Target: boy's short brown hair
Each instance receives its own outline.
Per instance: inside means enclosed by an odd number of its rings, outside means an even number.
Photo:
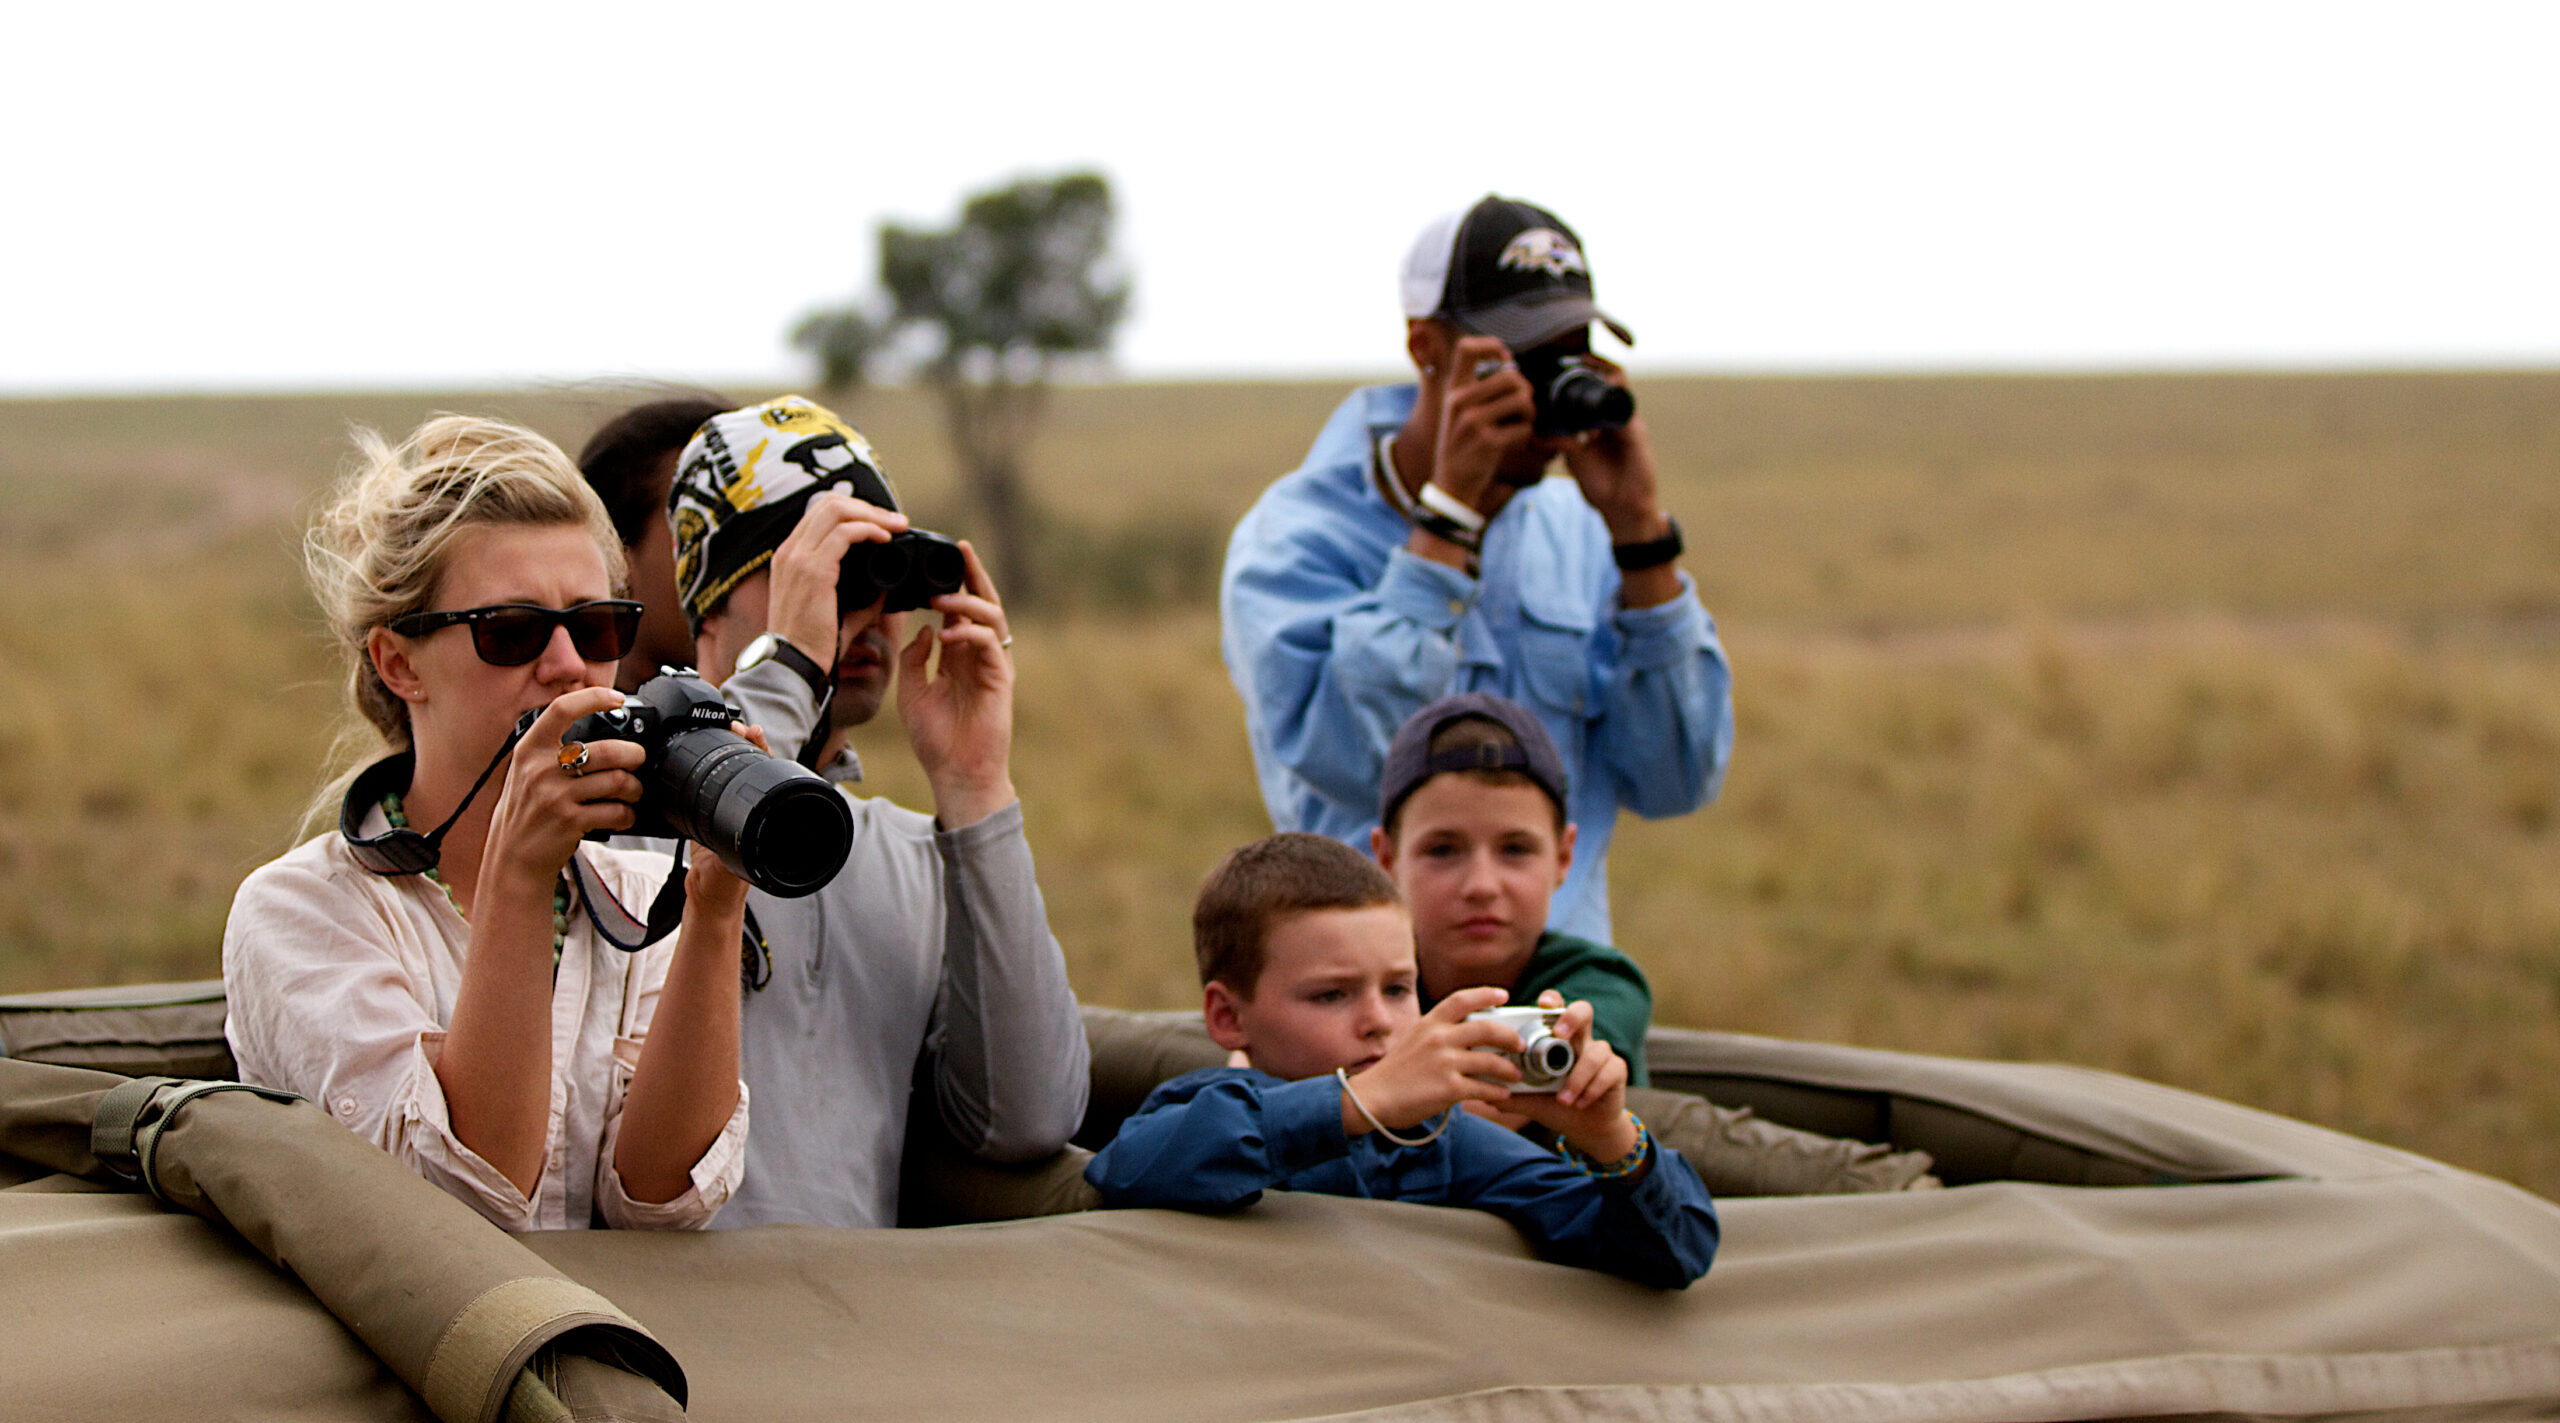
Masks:
[[[1265,947],[1272,928],[1291,915],[1322,910],[1351,910],[1403,903],[1396,885],[1372,859],[1330,837],[1291,831],[1267,837],[1230,852],[1208,876],[1194,905],[1193,928],[1195,954],[1202,983],[1221,982],[1243,999],[1251,999],[1264,965]]]

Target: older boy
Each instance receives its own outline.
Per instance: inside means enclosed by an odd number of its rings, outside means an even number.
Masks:
[[[1548,929],[1549,902],[1572,870],[1577,828],[1567,820],[1567,782],[1562,760],[1539,718],[1518,703],[1485,693],[1464,693],[1433,701],[1404,722],[1388,747],[1380,789],[1380,825],[1371,834],[1372,854],[1395,881],[1412,912],[1424,1001],[1436,1002],[1463,988],[1499,987],[1513,1004],[1537,1004],[1549,992],[1593,1005],[1595,1031],[1626,1063],[1631,1086],[1649,1086],[1643,1048],[1652,1008],[1649,986],[1639,966],[1615,948]]]
[[[1787,1129],[1696,1098],[1649,1091],[1643,1048],[1653,1005],[1647,979],[1634,960],[1612,947],[1546,929],[1549,896],[1566,880],[1576,847],[1563,765],[1540,720],[1525,707],[1489,694],[1466,693],[1432,702],[1401,725],[1387,752],[1373,853],[1411,907],[1423,999],[1428,1004],[1480,987],[1501,990],[1512,1005],[1588,1002],[1595,1032],[1626,1064],[1635,1105],[1663,1140],[1682,1149],[1715,1191],[1727,1194],[1812,1194],[1936,1187],[1929,1155]],[[1516,1129],[1531,1124],[1516,1102],[1495,1119]]]
[[[1206,1022],[1213,1039],[1252,1064],[1192,1073],[1160,1086],[1086,1171],[1108,1205],[1220,1210],[1244,1207],[1272,1188],[1481,1208],[1510,1219],[1543,1257],[1665,1288],[1683,1287],[1709,1268],[1720,1234],[1713,1203],[1680,1153],[1658,1146],[1625,1104],[1625,1066],[1605,1041],[1592,1037],[1589,1005],[1569,1006],[1558,1027],[1577,1046],[1578,1062],[1555,1094],[1513,1093],[1520,1070],[1493,1051],[1521,1047],[1512,1029],[1466,1016],[1503,1000],[1495,989],[1453,991],[1426,1016],[1419,1009],[1411,926],[1392,882],[1373,863],[1332,839],[1301,833],[1277,835],[1230,854],[1205,884],[1193,916]],[[1465,1101],[1509,1107],[1555,1130],[1561,1155],[1463,1110]]]

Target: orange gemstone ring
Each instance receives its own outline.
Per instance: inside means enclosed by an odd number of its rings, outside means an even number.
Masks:
[[[585,743],[572,741],[563,744],[558,754],[559,766],[571,777],[581,776],[587,772],[590,758],[590,749]]]

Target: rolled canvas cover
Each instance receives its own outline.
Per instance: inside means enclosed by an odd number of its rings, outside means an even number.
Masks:
[[[1863,1125],[1899,1144],[1943,1150],[1976,1185],[1908,1194],[1726,1200],[1724,1247],[1712,1273],[1686,1292],[1662,1293],[1533,1260],[1511,1227],[1476,1212],[1277,1194],[1229,1218],[1131,1211],[932,1230],[859,1232],[798,1228],[661,1236],[596,1232],[523,1237],[522,1246],[630,1314],[685,1364],[694,1418],[1528,1419],[1641,1418],[2000,1420],[2203,1415],[2518,1418],[2560,1415],[2560,1207],[2474,1174],[2259,1112],[2082,1069],[1963,1061],[1660,1029],[1648,1046],[1660,1082],[1715,1085],[1802,1125]],[[41,1328],[0,1360],[10,1417],[254,1413],[320,1418],[417,1418],[421,1405],[297,1284],[211,1226],[132,1196],[67,1195],[54,1175],[0,1194],[0,1308]],[[0,1074],[0,1152],[74,1150],[67,1113],[48,1113],[26,1078]],[[291,1173],[295,1150],[249,1134],[230,1152],[236,1177]],[[447,1289],[437,1266],[385,1260],[356,1273]],[[188,1130],[279,1110],[245,1098]],[[2052,1181],[2193,1181],[2102,1190]],[[1142,1033],[1197,1033],[1156,1020],[1120,1025]],[[1197,1051],[1149,1038],[1171,1067]],[[366,1329],[365,1305],[332,1299]]]
[[[106,1307],[117,1296],[157,1297],[154,1276],[173,1221],[148,1198],[90,1195],[77,1188],[122,1186],[130,1175],[159,1202],[216,1223],[292,1278],[394,1375],[446,1423],[490,1423],[508,1413],[516,1391],[584,1390],[661,1403],[660,1416],[677,1416],[685,1381],[673,1359],[628,1316],[308,1104],[181,1084],[27,1062],[0,1062],[0,1152],[57,1173],[0,1193],[0,1306],[14,1321],[10,1352],[31,1362],[6,1381],[9,1416],[204,1415],[225,1406],[180,1364],[195,1360],[230,1377],[244,1357],[261,1366],[260,1395],[304,1372],[298,1361],[264,1358],[263,1337],[245,1331],[217,1305],[199,1317],[157,1308],[137,1315]],[[179,1263],[211,1291],[219,1257],[191,1238]],[[344,1347],[322,1350],[332,1376],[353,1372]],[[126,1328],[145,1322],[146,1349],[128,1353]],[[605,1372],[624,1371],[648,1386],[635,1390]],[[66,1232],[79,1242],[71,1255],[57,1253]]]

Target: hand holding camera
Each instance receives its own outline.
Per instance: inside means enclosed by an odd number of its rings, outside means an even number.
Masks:
[[[1501,1004],[1507,995],[1500,988],[1469,988],[1451,994],[1393,1039],[1379,1060],[1353,1075],[1359,1102],[1345,1092],[1341,1110],[1346,1134],[1357,1136],[1372,1129],[1359,1109],[1363,1104],[1381,1126],[1394,1131],[1418,1125],[1461,1102],[1503,1103],[1519,1070],[1493,1054],[1517,1047],[1517,1035],[1503,1024],[1469,1019],[1472,1013]]]
[[[1449,375],[1433,456],[1431,480],[1459,502],[1489,514],[1487,495],[1506,459],[1531,438],[1536,410],[1532,387],[1513,363],[1508,349],[1495,337],[1463,335],[1449,351]]]
[[[609,764],[617,782],[606,792],[616,800],[611,822],[590,827],[590,839],[623,829],[638,836],[691,839],[711,851],[730,872],[778,897],[807,896],[831,881],[850,853],[852,816],[832,784],[792,762],[771,755],[732,728],[738,714],[712,686],[688,670],[669,669],[627,696],[599,688],[607,704],[578,717],[559,734],[551,755],[571,786],[580,786]]]
[[[965,588],[934,597],[930,606],[943,617],[940,628],[920,628],[899,653],[898,706],[913,749],[933,791],[938,822],[946,829],[960,829],[1002,809],[1017,797],[1009,775],[1014,675],[1008,617],[983,564],[969,543],[955,544],[965,569]]]
[[[1608,525],[1613,543],[1632,544],[1658,539],[1665,531],[1649,438],[1643,424],[1635,418],[1632,394],[1626,390],[1623,370],[1598,355],[1582,354],[1564,378],[1593,383],[1627,397],[1623,419],[1586,426],[1564,452],[1567,469],[1581,489],[1585,499]]]
[[[1634,396],[1617,378],[1616,367],[1586,352],[1569,352],[1554,343],[1521,353],[1507,362],[1488,359],[1477,364],[1474,374],[1481,381],[1508,364],[1530,384],[1535,412],[1531,432],[1540,438],[1558,439],[1625,427],[1635,416]]]
[[[1614,1163],[1639,1147],[1640,1138],[1625,1109],[1626,1064],[1609,1043],[1592,1032],[1593,1009],[1585,1000],[1566,1005],[1560,994],[1550,989],[1542,994],[1539,1006],[1500,1009],[1506,1023],[1524,1025],[1516,1055],[1545,1057],[1532,1070],[1563,1069],[1540,1086],[1514,1086],[1505,1108],[1553,1130],[1584,1157],[1602,1164]]]
[[[1495,1049],[1496,1054],[1510,1061],[1521,1074],[1510,1090],[1514,1096],[1557,1093],[1577,1063],[1578,1055],[1569,1027],[1562,1022],[1567,1010],[1560,1007],[1532,1006],[1506,1006],[1484,1009],[1471,1015],[1471,1021],[1495,1022],[1518,1034],[1518,1050]]]
[[[623,695],[609,687],[584,687],[560,695],[537,714],[508,757],[478,871],[478,883],[484,886],[512,878],[523,895],[545,900],[582,839],[619,833],[628,827],[642,787],[634,774],[644,758],[637,746],[597,745],[579,774],[567,775],[558,754],[561,732],[578,718],[619,704]]]
[[[836,490],[825,490],[810,498],[803,514],[773,555],[766,627],[823,666],[832,667],[838,656],[838,632],[843,597],[871,584],[869,546],[885,545],[909,531],[909,522],[903,513],[879,507]],[[857,544],[866,546],[855,588],[843,577],[850,552]],[[870,596],[851,606],[867,606]]]

